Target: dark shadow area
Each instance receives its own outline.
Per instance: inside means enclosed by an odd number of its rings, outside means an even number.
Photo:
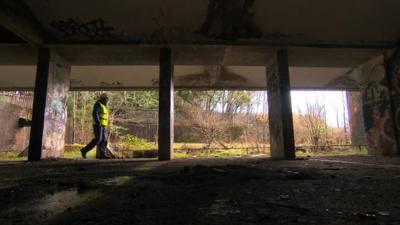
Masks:
[[[2,178],[0,224],[173,224],[399,224],[399,212],[397,204],[400,200],[396,190],[400,184],[400,168],[392,167],[380,168],[381,163],[397,165],[399,159],[383,157],[358,157],[323,157],[300,161],[275,161],[264,158],[242,159],[214,159],[178,160],[170,162],[126,162],[118,163],[102,161],[98,163],[74,163],[61,165],[27,164],[4,166],[0,174]],[[353,162],[364,162],[358,165],[339,162],[347,160]]]
[[[13,33],[11,32],[7,29],[2,26],[0,26],[0,43],[15,43],[22,44],[20,43],[25,43],[27,42],[21,39],[21,38],[17,36]]]

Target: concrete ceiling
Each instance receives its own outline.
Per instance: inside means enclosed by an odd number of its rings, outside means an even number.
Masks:
[[[47,45],[61,56],[67,60],[73,65],[159,65],[159,48],[151,46],[119,45]],[[277,48],[269,47],[245,46],[230,46],[200,45],[198,46],[172,46],[174,54],[174,63],[177,65],[227,65],[250,66],[265,66],[271,58]],[[289,66],[300,67],[355,67],[378,55],[387,53],[388,49],[382,48],[326,48],[304,47],[288,47]],[[29,46],[16,44],[8,45],[0,45],[0,65],[36,65],[37,51]]]
[[[278,48],[288,48],[292,88],[343,89],[355,89],[354,85],[342,79],[348,70],[376,56],[396,47],[400,36],[400,21],[398,17],[400,0],[338,0],[332,1],[310,0],[153,0],[142,1],[122,0],[115,1],[97,0],[79,1],[75,0],[0,0],[0,88],[4,89],[33,88],[37,50],[38,46],[50,47],[72,64],[72,77],[71,88],[76,89],[99,89],[152,88],[157,86],[159,55],[159,47],[168,45],[173,48],[175,64],[175,83],[177,87],[261,89],[265,88],[265,66]]]
[[[236,44],[251,43],[255,44],[268,43],[328,45],[390,45],[396,43],[400,37],[400,21],[398,17],[400,6],[400,0],[338,0],[332,1],[310,0],[179,0],[149,0],[143,1],[121,0],[116,1],[104,0],[24,0],[26,6],[30,9],[40,26],[48,33],[47,38],[54,42],[106,42],[121,43],[126,42],[148,44],[162,43],[191,44],[204,44],[225,43]]]

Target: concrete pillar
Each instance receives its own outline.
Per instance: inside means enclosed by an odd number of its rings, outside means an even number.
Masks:
[[[390,87],[390,91],[392,103],[392,113],[394,122],[395,134],[397,142],[397,154],[400,154],[400,99],[400,49],[397,49],[392,56],[388,61],[387,66],[387,74],[389,75],[390,83],[389,81]]]
[[[367,144],[364,125],[364,117],[362,109],[363,106],[362,101],[362,96],[360,92],[356,91],[348,91],[347,93],[346,91],[348,110],[348,115],[350,128],[351,138],[351,144],[354,145],[359,145],[359,146]]]
[[[42,159],[63,157],[64,149],[64,142],[67,114],[67,99],[70,83],[70,65],[54,52],[47,48],[41,48],[39,51],[33,106],[32,117],[32,121],[28,159],[30,161],[38,161]]]
[[[385,66],[384,58],[383,54],[361,65],[353,70],[354,76],[359,81],[363,104],[364,125],[366,133],[369,154],[376,155],[392,155],[397,153],[397,144],[390,96],[388,79]]]
[[[295,158],[295,150],[291,102],[288,58],[287,50],[278,50],[276,54],[267,66],[267,78],[268,100],[270,138],[271,152],[271,157],[277,159],[291,159]]]
[[[159,135],[158,139],[159,151],[159,160],[171,160],[173,157],[173,151],[174,129],[174,96],[173,71],[174,67],[172,49],[165,47],[160,49],[160,66],[159,89]]]

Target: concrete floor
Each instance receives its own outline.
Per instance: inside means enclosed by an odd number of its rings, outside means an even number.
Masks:
[[[156,224],[311,224],[400,224],[400,158],[357,156],[345,157],[319,157],[308,160],[276,161],[264,158],[228,159],[197,159],[162,162],[147,160],[108,161],[84,160],[47,161],[38,163],[16,162],[0,162],[0,225],[17,224],[143,224],[147,225]]]

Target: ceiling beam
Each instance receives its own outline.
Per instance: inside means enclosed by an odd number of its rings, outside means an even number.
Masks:
[[[74,66],[105,65],[158,65],[159,51],[159,46],[121,45],[45,45],[54,50],[65,58]],[[175,65],[204,65],[215,66],[219,65],[254,66],[264,66],[274,51],[274,48],[269,48],[250,46],[229,46],[229,51],[226,50],[227,46],[203,46],[172,46],[175,53]],[[291,67],[326,67],[349,68],[355,67],[378,55],[384,54],[391,49],[346,49],[340,48],[336,49],[293,47],[288,47],[289,59],[289,63]],[[0,65],[36,65],[36,59],[37,51],[26,44],[0,44]]]

